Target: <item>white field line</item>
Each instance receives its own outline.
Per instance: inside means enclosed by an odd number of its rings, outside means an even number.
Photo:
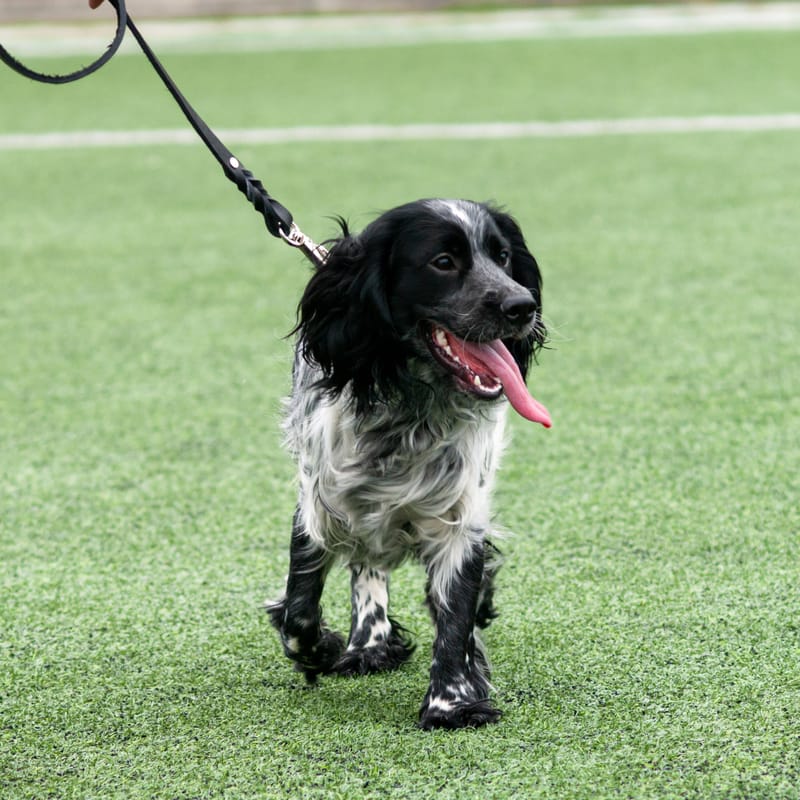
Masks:
[[[595,119],[551,122],[547,121],[379,125],[309,126],[281,128],[223,129],[216,132],[228,144],[278,145],[305,143],[342,143],[443,140],[553,139],[688,133],[800,131],[800,113],[759,115],[633,118],[623,119]],[[83,149],[201,144],[197,136],[189,127],[177,129],[110,131],[90,131],[0,134],[0,151],[26,150]]]
[[[622,36],[687,35],[746,30],[800,30],[800,4],[793,2],[728,2],[634,7],[541,8],[491,12],[337,15],[314,17],[262,17],[209,20],[140,20],[141,31],[158,53],[252,52],[398,46],[438,43]],[[111,38],[110,9],[100,9],[86,23],[13,25],[0,28],[0,42],[19,58],[100,54]],[[119,53],[138,53],[137,47],[129,35]]]

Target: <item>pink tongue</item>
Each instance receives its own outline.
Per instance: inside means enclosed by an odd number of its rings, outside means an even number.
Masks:
[[[513,408],[524,418],[541,424],[547,428],[551,427],[551,420],[547,409],[530,395],[514,358],[500,339],[481,344],[461,340],[451,337],[451,347],[455,340],[458,350],[469,356],[469,361],[477,362],[480,371],[480,365],[502,383],[504,392]]]

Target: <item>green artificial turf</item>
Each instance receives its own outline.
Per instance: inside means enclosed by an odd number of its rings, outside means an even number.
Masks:
[[[426,685],[431,638],[420,569],[408,564],[393,577],[393,612],[418,637],[418,653],[395,675],[326,680],[309,690],[284,658],[260,604],[281,592],[295,491],[291,464],[280,448],[280,402],[288,387],[294,307],[309,270],[298,255],[272,240],[200,146],[47,151],[0,151],[0,790],[2,798],[795,798],[800,786],[800,624],[798,620],[800,421],[798,344],[797,131],[473,142],[346,143],[237,148],[237,153],[318,239],[336,232],[329,215],[341,213],[358,229],[377,211],[418,196],[447,195],[500,200],[520,219],[545,275],[545,312],[553,339],[529,382],[555,418],[550,432],[515,419],[494,502],[498,521],[512,531],[497,592],[501,616],[486,633],[502,723],[484,730],[424,733],[413,725]],[[544,119],[797,111],[800,33],[446,45],[261,55],[170,56],[168,66],[214,126]],[[0,132],[180,127],[179,115],[140,59],[128,56],[75,87],[44,88],[0,72]],[[349,620],[347,578],[334,574],[325,596],[327,617],[341,628]]]

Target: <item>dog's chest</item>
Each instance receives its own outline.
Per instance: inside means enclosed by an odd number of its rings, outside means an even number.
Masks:
[[[295,437],[301,487],[301,501],[310,533],[332,545],[379,552],[383,555],[416,548],[420,539],[449,530],[488,524],[489,494],[502,439],[502,410],[493,408],[492,413],[456,418],[400,419],[386,413],[366,419],[356,417],[340,402],[318,406],[312,418],[306,417]]]

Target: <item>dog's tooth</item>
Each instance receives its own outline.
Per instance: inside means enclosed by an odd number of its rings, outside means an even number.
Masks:
[[[473,384],[478,387],[482,387],[482,382],[479,376],[476,373],[473,378]]]
[[[437,328],[434,335],[436,343],[444,348],[449,351],[448,341],[445,332],[441,328]]]

